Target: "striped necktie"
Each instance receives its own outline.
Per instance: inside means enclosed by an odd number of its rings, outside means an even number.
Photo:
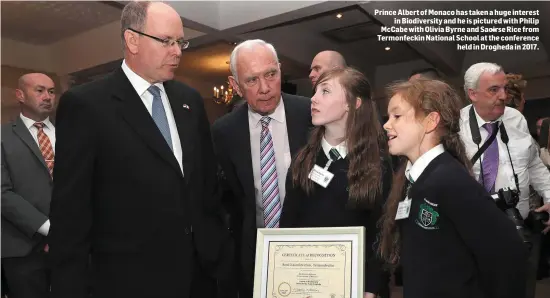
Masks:
[[[275,153],[271,134],[269,130],[270,117],[262,117],[260,121],[262,126],[260,145],[260,161],[262,193],[262,198],[264,214],[264,223],[266,228],[278,228],[281,211],[281,206],[278,183],[278,178],[275,159]]]
[[[406,173],[406,176],[407,180],[405,182],[406,187],[404,188],[406,189],[405,192],[406,198],[411,199],[410,194],[411,189],[415,181],[410,174],[411,173]]]
[[[33,124],[38,130],[37,137],[39,145],[40,150],[48,168],[51,177],[53,175],[54,161],[54,153],[52,145],[49,138],[45,133],[43,129],[45,126],[45,124],[41,122],[37,122]]]
[[[336,161],[342,158],[337,149],[335,148],[331,148],[329,152],[329,155],[332,161]]]

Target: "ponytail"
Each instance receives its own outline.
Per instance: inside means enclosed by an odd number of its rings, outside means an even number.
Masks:
[[[406,160],[403,160],[400,165],[398,171],[394,174],[392,188],[387,201],[384,207],[384,212],[380,219],[379,223],[381,224],[381,239],[379,247],[379,255],[389,264],[396,267],[399,262],[400,244],[400,234],[396,224],[395,216],[397,213],[398,206],[405,193],[405,179]]]
[[[470,160],[466,154],[465,146],[458,132],[454,132],[454,129],[453,131],[445,135],[440,139],[445,149],[460,163],[467,169],[469,173],[473,175],[472,169],[472,165]]]

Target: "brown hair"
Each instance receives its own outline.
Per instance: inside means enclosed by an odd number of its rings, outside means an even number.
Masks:
[[[383,152],[387,152],[387,145],[378,114],[376,105],[371,96],[371,85],[365,76],[356,69],[349,67],[334,69],[323,73],[315,85],[314,89],[320,84],[330,79],[337,79],[345,91],[346,99],[349,109],[347,121],[345,138],[349,157],[349,169],[347,173],[349,188],[349,204],[357,206],[372,207],[378,195],[382,193],[382,164],[381,157]],[[297,155],[291,169],[293,185],[302,188],[307,194],[311,194],[314,188],[313,182],[308,178],[309,173],[315,164],[325,130],[324,125],[314,128],[307,144]],[[356,102],[359,97],[362,104],[356,109]]]
[[[413,107],[417,118],[424,117],[433,112],[440,114],[440,120],[438,124],[437,131],[441,142],[446,150],[471,172],[471,163],[466,154],[464,144],[459,135],[460,128],[459,124],[460,120],[461,99],[457,92],[448,84],[437,80],[428,80],[421,79],[410,82],[398,82],[391,85],[387,88],[388,98],[399,95]],[[399,261],[400,238],[399,231],[396,224],[395,217],[400,200],[404,197],[405,188],[405,173],[406,163],[402,163],[398,171],[394,176],[392,188],[384,209],[384,213],[380,220],[382,227],[381,243],[379,248],[380,254],[389,264],[396,265]]]
[[[522,75],[518,74],[506,74],[506,81],[507,79],[506,89],[508,104],[508,106],[515,108],[520,107],[523,100],[523,94],[527,84],[526,80],[522,80]]]

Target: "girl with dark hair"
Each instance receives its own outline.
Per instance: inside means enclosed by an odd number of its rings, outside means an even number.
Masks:
[[[371,96],[371,87],[367,79],[361,72],[349,67],[325,72],[315,84],[315,94],[312,99],[312,121],[315,126],[307,144],[297,155],[292,162],[287,179],[287,193],[283,207],[280,223],[280,227],[331,227],[362,226],[366,228],[365,254],[367,259],[364,285],[365,297],[385,296],[389,295],[388,283],[389,275],[382,271],[383,262],[377,256],[377,238],[379,231],[376,224],[380,217],[382,207],[391,187],[392,171],[385,138],[375,103]],[[326,170],[334,176],[326,183],[310,178],[310,173],[318,167],[324,167],[328,164]]]
[[[496,205],[491,197],[471,175],[471,164],[466,155],[464,145],[459,135],[459,125],[461,100],[457,93],[446,83],[434,80],[416,80],[411,82],[398,82],[388,88],[390,101],[388,107],[389,121],[383,125],[387,131],[389,152],[393,155],[405,156],[407,160],[396,173],[392,189],[382,217],[382,234],[380,248],[381,256],[391,265],[401,264],[403,268],[404,298],[446,298],[453,297],[492,298],[523,297],[525,292],[525,274],[527,266],[527,250],[517,232],[513,223]]]

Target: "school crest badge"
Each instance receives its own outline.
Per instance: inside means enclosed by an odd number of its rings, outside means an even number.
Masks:
[[[418,214],[418,218],[415,220],[418,225],[423,228],[432,230],[435,229],[439,229],[439,226],[437,225],[438,221],[439,213],[431,206],[423,202],[420,206]]]

